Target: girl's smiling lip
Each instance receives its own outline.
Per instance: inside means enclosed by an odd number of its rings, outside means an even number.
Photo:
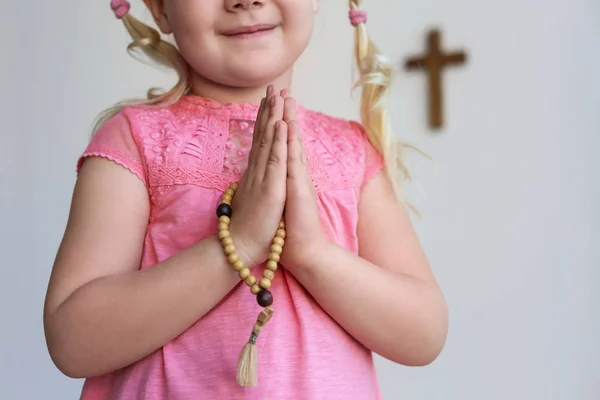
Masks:
[[[240,26],[223,32],[224,36],[236,38],[249,38],[261,36],[271,33],[278,25],[274,24],[258,24],[256,25],[250,25]]]

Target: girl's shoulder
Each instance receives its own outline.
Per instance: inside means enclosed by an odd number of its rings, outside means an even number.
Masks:
[[[351,140],[361,140],[364,135],[364,130],[360,122],[353,119],[349,119],[319,111],[305,108],[301,108],[300,114],[304,127],[307,131],[306,133],[322,134],[320,136],[326,137],[345,136]]]
[[[90,157],[101,157],[112,161],[131,171],[148,186],[151,175],[149,169],[149,165],[171,150],[169,146],[169,139],[173,142],[172,136],[176,130],[174,126],[176,115],[170,107],[160,108],[152,108],[137,106],[126,106],[104,118],[95,131],[77,161],[76,172],[79,173],[86,159]]]
[[[86,159],[90,157],[100,157],[108,159],[120,165],[129,170],[133,173],[145,183],[147,182],[146,171],[138,141],[135,136],[130,123],[129,119],[124,109],[107,118],[104,122],[102,122],[92,136],[85,148],[78,158],[76,166],[76,172],[79,173]]]
[[[334,189],[342,185],[361,186],[384,167],[383,157],[371,142],[362,124],[356,120],[344,118],[321,112],[307,109],[302,111],[302,124],[305,149],[321,168],[315,174],[324,176],[319,179],[325,185],[330,186]]]

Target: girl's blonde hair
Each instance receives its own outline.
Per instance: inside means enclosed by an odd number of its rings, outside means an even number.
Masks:
[[[401,151],[405,148],[415,148],[398,141],[392,134],[388,112],[387,97],[392,84],[394,69],[390,62],[377,47],[369,36],[364,22],[355,23],[354,55],[359,74],[359,78],[355,86],[362,88],[360,112],[362,125],[370,142],[381,154],[385,162],[385,170],[399,198],[401,199],[400,187],[403,182],[410,180],[410,174],[401,157]],[[135,51],[140,51],[148,58],[161,65],[172,68],[177,73],[178,81],[169,91],[162,93],[156,88],[149,89],[146,99],[127,100],[119,103],[101,113],[96,122],[93,132],[125,107],[131,105],[164,107],[175,103],[187,92],[190,72],[188,64],[174,45],[163,40],[159,32],[137,19],[128,12],[121,18],[133,41],[127,49],[133,56]],[[349,0],[350,11],[359,10],[363,0]]]
[[[122,101],[102,112],[98,117],[93,129],[94,134],[100,126],[117,114],[125,107],[130,105],[164,107],[174,104],[187,92],[189,84],[189,67],[176,46],[162,39],[158,31],[142,22],[128,12],[121,18],[133,41],[127,46],[127,51],[135,57],[135,52],[141,52],[148,58],[158,64],[173,69],[178,77],[177,83],[168,91],[163,93],[157,88],[152,88],[148,90],[146,99],[135,99]]]
[[[385,162],[385,169],[398,197],[402,199],[401,191],[400,189],[404,181],[410,180],[410,173],[403,161],[401,154],[404,148],[412,147],[401,142],[392,135],[388,106],[388,97],[392,84],[394,69],[390,61],[377,47],[368,34],[365,23],[357,23],[355,27],[354,53],[356,65],[359,73],[359,78],[355,87],[361,86],[360,116],[362,124],[370,142],[381,154]],[[359,10],[363,0],[349,0],[350,11]]]

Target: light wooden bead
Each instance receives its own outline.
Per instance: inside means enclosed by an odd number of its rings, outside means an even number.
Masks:
[[[239,271],[239,277],[244,280],[250,276],[251,274],[250,270],[247,268],[245,267]]]
[[[263,278],[262,278],[259,283],[259,286],[263,289],[269,289],[271,286],[271,282],[269,279]]]
[[[233,264],[239,260],[239,255],[237,253],[233,253],[228,255],[228,261],[232,264]]]
[[[226,245],[224,249],[225,254],[229,255],[235,252],[235,246],[232,244],[228,245]]]
[[[218,230],[221,231],[225,231],[229,229],[229,225],[226,223],[219,223],[218,226]]]
[[[272,261],[279,262],[280,260],[280,255],[276,253],[270,253],[269,256],[269,260]]]
[[[224,202],[229,202],[229,204],[232,200],[232,197],[227,195],[226,195],[222,197],[221,201]]]
[[[274,279],[274,271],[269,269],[267,269],[263,271],[263,278],[267,279],[271,281]]]
[[[219,231],[218,234],[218,238],[221,240],[227,237],[230,237],[230,235],[229,231],[225,230],[226,231]]]
[[[224,215],[223,214],[220,218],[219,216],[219,221],[220,223],[224,223],[229,224],[230,222],[230,218],[228,216]]]
[[[229,188],[224,192],[224,196],[227,196],[232,197],[234,194],[234,190],[233,190],[230,188]]]
[[[233,245],[233,241],[232,237],[229,236],[222,239],[221,242],[224,247],[231,245]]]
[[[273,241],[272,242],[273,244],[277,244],[282,247],[284,246],[284,239],[280,237],[274,237]]]
[[[279,238],[285,239],[286,237],[286,231],[283,229],[278,229],[276,233],[276,237],[281,237]]]
[[[272,244],[271,249],[271,251],[272,253],[281,254],[283,249],[282,250],[282,246],[278,244]]]
[[[245,278],[245,282],[247,286],[251,287],[255,284],[257,280],[255,276],[251,275]]]
[[[237,261],[233,263],[233,267],[235,271],[239,271],[243,269],[245,267],[244,263],[240,260]]]
[[[267,268],[272,271],[276,271],[278,267],[278,266],[277,262],[270,260],[269,260],[266,265]]]
[[[285,223],[282,219],[282,221],[280,221],[279,225],[279,229],[285,229]]]
[[[236,191],[238,187],[238,184],[237,183],[233,183],[230,187],[231,190]]]
[[[251,292],[255,295],[259,293],[262,289],[259,285],[255,284],[251,286]]]

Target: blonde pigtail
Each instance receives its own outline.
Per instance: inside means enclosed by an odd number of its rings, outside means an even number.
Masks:
[[[405,144],[393,136],[390,121],[387,101],[393,78],[394,70],[393,66],[368,35],[366,24],[366,12],[359,8],[363,0],[349,0],[350,18],[355,28],[354,54],[359,76],[356,86],[360,86],[362,90],[360,109],[361,121],[371,144],[378,150],[385,160],[385,169],[399,199],[402,199],[401,188],[405,182],[410,181],[411,177],[410,172],[403,160],[403,150],[409,148],[421,152],[409,144]],[[416,211],[413,207],[409,205],[412,210]]]
[[[98,117],[92,131],[95,133],[101,125],[121,111],[124,107],[133,105],[162,107],[176,103],[188,90],[189,67],[177,48],[172,44],[161,39],[160,32],[140,21],[129,13],[129,6],[126,13],[119,17],[133,40],[127,47],[127,51],[135,58],[141,53],[151,60],[160,65],[173,69],[178,77],[177,83],[168,91],[162,94],[159,88],[152,88],[148,90],[146,99],[134,99],[122,101],[102,112]]]

